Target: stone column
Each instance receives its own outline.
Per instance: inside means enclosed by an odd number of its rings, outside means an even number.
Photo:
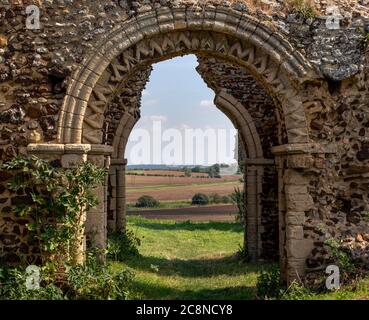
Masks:
[[[245,239],[250,259],[254,262],[258,260],[261,254],[262,245],[261,240],[262,226],[261,222],[262,206],[261,202],[262,188],[264,170],[264,166],[274,164],[274,160],[264,159],[245,159],[245,168],[246,174],[245,181],[246,203],[246,235]]]
[[[284,279],[288,284],[295,280],[300,281],[305,274],[306,264],[306,259],[313,248],[313,240],[304,237],[305,212],[315,207],[314,203],[308,189],[310,180],[313,178],[314,160],[313,154],[326,153],[334,153],[336,150],[327,147],[323,148],[319,145],[313,144],[291,144],[272,148],[278,163],[280,183],[279,190],[280,197],[279,198],[280,215],[280,219],[281,263],[281,268]]]
[[[106,177],[104,183],[95,189],[94,193],[99,202],[95,208],[90,209],[87,213],[87,218],[85,227],[85,231],[89,245],[93,248],[101,249],[101,253],[105,249],[107,244],[107,183],[108,177]],[[111,151],[109,146],[105,146],[91,145],[91,150],[88,154],[87,160],[101,168],[109,168],[110,164],[110,158],[109,156]],[[99,257],[103,260],[105,259],[104,255],[100,253]]]
[[[246,184],[245,182],[246,190],[246,243],[250,259],[254,262],[257,260],[259,253],[259,244],[260,240],[259,227],[259,212],[258,207],[259,201],[258,192],[258,175],[257,170],[254,166],[250,166],[246,165]]]
[[[111,179],[114,179],[113,183],[115,186],[114,194],[112,196],[111,202],[115,209],[114,212],[115,222],[114,231],[121,232],[125,231],[126,225],[126,179],[125,179],[127,160],[125,159],[112,159],[111,168]]]
[[[88,160],[93,162],[97,165],[104,167],[109,166],[109,156],[112,152],[111,146],[100,145],[78,144],[30,144],[27,148],[28,153],[36,155],[43,159],[60,161],[62,168],[70,168]],[[71,249],[75,258],[75,263],[83,263],[85,259],[86,243],[86,235],[94,235],[90,240],[92,245],[105,250],[106,244],[106,183],[98,187],[95,191],[100,201],[98,207],[93,209],[82,217],[80,222],[83,227],[79,237],[81,241],[74,245]]]
[[[279,192],[280,244],[280,264],[282,279],[289,284],[295,280],[299,281],[304,276],[306,259],[313,247],[312,240],[304,238],[304,233],[305,211],[309,210],[313,207],[313,202],[312,198],[308,192],[309,178],[304,171],[312,166],[312,156],[308,153],[303,153],[297,154],[284,151],[284,152],[275,153],[277,159],[279,174]]]
[[[109,167],[108,186],[108,195],[107,199],[108,209],[107,207],[108,213],[108,217],[107,221],[108,233],[112,233],[116,232],[116,206],[117,200],[116,202],[117,192],[117,169],[115,165],[111,163],[110,169]],[[112,163],[114,162],[114,159],[112,159]]]
[[[285,246],[286,248],[286,234],[285,236],[286,228],[286,202],[284,188],[284,159],[281,157],[276,157],[276,163],[278,174],[278,218],[279,240],[279,251],[280,271],[282,279],[286,279],[287,275],[287,260]]]
[[[61,163],[63,168],[69,168],[77,165],[83,162],[87,161],[87,154],[91,149],[90,145],[75,144],[73,145],[65,145],[64,149],[64,153],[61,157]],[[86,222],[86,213],[84,213],[80,221],[80,230],[77,236],[78,242],[70,245],[70,252],[74,259],[73,264],[83,264],[85,260],[86,242],[86,237],[83,226]]]
[[[286,262],[287,279],[287,283],[290,283],[294,280],[299,280],[305,275],[305,264],[307,256],[308,256],[313,248],[313,241],[310,239],[305,239],[304,236],[305,211],[312,209],[314,204],[311,196],[308,192],[309,178],[305,176],[300,170],[288,167],[285,171],[284,176],[286,202],[285,233],[285,244],[287,263]]]

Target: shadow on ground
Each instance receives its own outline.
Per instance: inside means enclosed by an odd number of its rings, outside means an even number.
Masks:
[[[190,290],[180,290],[172,287],[155,284],[150,284],[146,282],[134,281],[134,286],[137,291],[142,293],[144,297],[137,297],[140,298],[149,299],[155,296],[155,299],[170,300],[225,300],[223,299],[232,300],[251,300],[255,299],[256,289],[254,286],[237,286],[224,288],[204,289],[200,289],[194,288]]]
[[[265,269],[265,265],[257,264],[248,264],[239,262],[235,256],[229,256],[216,259],[191,259],[187,260],[175,259],[168,259],[150,256],[140,256],[138,257],[130,258],[124,263],[131,268],[147,272],[152,272],[159,275],[166,276],[178,276],[192,278],[216,276],[224,275],[231,276],[236,276],[260,271],[261,269]]]
[[[256,280],[258,272],[262,270],[268,270],[273,267],[275,263],[245,263],[240,261],[238,256],[233,253],[236,248],[236,244],[243,239],[243,225],[239,223],[219,222],[212,222],[194,223],[189,221],[179,222],[160,220],[150,220],[139,217],[130,217],[128,221],[131,229],[144,237],[147,245],[142,255],[128,258],[122,263],[116,263],[117,268],[127,267],[136,273],[134,284],[135,290],[138,294],[138,299],[210,300],[215,299],[254,299],[256,292]],[[217,251],[223,241],[233,241],[231,246],[226,246],[223,252]],[[174,252],[166,249],[167,245],[176,248]],[[195,240],[189,243],[185,240],[193,236]],[[191,250],[194,254],[192,259],[187,259]],[[215,245],[211,242],[210,234],[214,237]],[[186,251],[184,255],[181,250]]]
[[[145,220],[139,217],[135,217],[133,221],[134,221],[134,226],[148,229],[157,230],[166,230],[164,231],[178,230],[195,231],[199,230],[204,231],[212,230],[223,231],[237,232],[242,232],[244,227],[241,223],[219,222],[204,222],[194,223],[190,221],[178,222],[173,223],[160,220],[154,222],[153,220]]]

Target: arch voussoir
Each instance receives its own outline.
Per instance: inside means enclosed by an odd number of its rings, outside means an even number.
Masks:
[[[124,193],[117,186],[124,184],[125,162],[123,158],[129,134],[140,117],[138,107],[141,96],[133,95],[133,110],[128,100],[114,98],[125,96],[124,86],[131,80],[138,81],[137,90],[142,90],[144,85],[137,74],[143,71],[144,79],[148,80],[147,70],[154,63],[180,55],[193,54],[208,58],[214,57],[245,69],[265,90],[275,102],[278,112],[278,119],[284,141],[287,134],[288,143],[303,145],[310,141],[306,113],[298,89],[308,77],[315,75],[309,62],[276,30],[247,15],[225,7],[205,7],[202,11],[184,6],[172,8],[162,8],[142,14],[115,28],[101,40],[84,60],[81,67],[73,73],[62,108],[58,129],[58,142],[62,144],[83,144],[96,145],[112,143],[113,147],[112,157],[114,164],[111,168],[111,177],[116,197],[112,204],[116,211],[117,227],[122,228],[124,224]],[[254,189],[248,194],[251,208],[256,214],[250,217],[250,244],[255,258],[260,250],[260,232],[256,231],[261,222],[262,208],[259,202],[262,191],[264,165],[274,165],[274,159],[264,159],[264,150],[252,116],[240,102],[225,91],[219,91],[215,103],[232,121],[240,131],[248,152],[248,175]],[[112,127],[105,128],[107,116]],[[111,103],[115,104],[114,110],[106,110]],[[115,112],[123,114],[117,121]]]
[[[227,17],[225,8],[209,9],[200,12],[188,9],[166,9],[157,9],[155,14],[149,13],[135,19],[123,27],[113,31],[97,49],[100,53],[92,57],[74,76],[74,81],[69,87],[63,110],[72,114],[81,115],[85,109],[82,101],[87,101],[102,74],[111,66],[117,74],[124,69],[128,74],[137,65],[142,64],[146,59],[148,64],[153,63],[148,60],[158,60],[177,55],[199,51],[231,58],[248,68],[270,86],[270,91],[275,91],[275,94],[286,89],[286,80],[279,77],[282,71],[296,79],[306,74],[310,64],[299,64],[300,56],[296,58],[293,52],[288,52],[288,44],[281,42],[282,37],[271,31],[257,21],[245,15],[237,15],[234,11]],[[63,115],[59,123],[59,130],[81,129],[78,125],[81,121],[66,125],[67,119]],[[194,30],[201,32],[208,32],[208,40],[204,42],[202,37],[206,34],[198,36]],[[138,50],[138,44],[143,41],[149,41],[146,48]],[[164,48],[161,42],[164,35],[170,40]],[[59,134],[60,139],[67,137],[75,137],[77,134]],[[76,103],[70,103],[70,97],[77,99]],[[219,39],[211,37],[219,34]],[[179,36],[175,40],[175,31]],[[156,38],[147,37],[155,34]],[[221,25],[217,30],[217,22]],[[66,141],[75,142],[82,140],[77,138],[76,141]],[[121,51],[124,55],[119,58]],[[187,28],[181,32],[177,30]],[[303,108],[302,104],[297,107]],[[118,76],[117,80],[122,80]],[[231,45],[232,40],[235,44]],[[282,58],[286,59],[283,63]]]

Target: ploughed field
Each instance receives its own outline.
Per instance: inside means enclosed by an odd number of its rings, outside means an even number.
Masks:
[[[132,216],[140,216],[149,219],[174,220],[173,221],[220,221],[225,222],[227,221],[234,222],[238,210],[235,205],[221,205],[217,204],[219,205],[203,206],[188,207],[165,209],[150,209],[144,210],[128,211],[128,214]]]
[[[126,195],[128,204],[136,202],[139,197],[143,195],[148,195],[153,197],[158,200],[176,201],[179,200],[190,200],[195,193],[203,193],[209,196],[216,193],[221,196],[231,194],[236,187],[242,188],[243,184],[240,180],[242,175],[235,175],[223,176],[220,178],[212,178],[204,173],[193,173],[191,177],[186,177],[183,172],[178,171],[160,170],[136,170],[126,174]]]

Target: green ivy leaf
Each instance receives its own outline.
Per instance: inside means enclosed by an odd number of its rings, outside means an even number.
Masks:
[[[37,224],[35,223],[29,223],[27,224],[26,225],[26,226],[29,231],[33,231],[32,232],[37,230]]]

